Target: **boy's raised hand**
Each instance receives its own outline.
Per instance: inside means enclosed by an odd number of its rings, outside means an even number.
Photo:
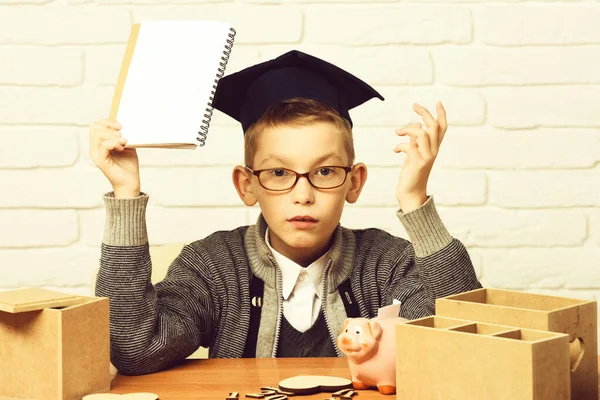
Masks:
[[[140,187],[139,164],[137,154],[135,149],[124,147],[126,141],[122,136],[119,130],[122,126],[116,121],[104,119],[94,122],[90,127],[90,155],[93,161],[108,179],[113,187],[115,198],[131,198],[138,197],[140,193]]]
[[[410,143],[402,143],[395,146],[394,151],[406,153],[407,157],[402,167],[396,191],[396,197],[404,214],[421,206],[427,200],[427,181],[440,146],[447,129],[447,122],[445,109],[439,101],[436,105],[437,121],[427,109],[417,104],[413,106],[415,112],[421,116],[425,125],[425,130],[420,123],[411,124],[395,131],[398,136],[410,136]]]

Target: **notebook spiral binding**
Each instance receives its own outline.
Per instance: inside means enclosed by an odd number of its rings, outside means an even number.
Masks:
[[[217,74],[212,88],[210,97],[205,110],[204,118],[197,136],[198,146],[201,147],[205,145],[208,134],[209,127],[214,108],[212,104],[219,80],[224,76],[227,63],[232,50],[236,33],[235,28],[230,28],[230,32],[222,55]]]

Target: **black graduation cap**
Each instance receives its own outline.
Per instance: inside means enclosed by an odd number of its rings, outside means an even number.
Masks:
[[[374,97],[384,100],[382,96],[365,82],[336,66],[318,58],[299,51],[293,50],[271,60],[249,67],[219,80],[212,106],[240,122],[244,132],[271,106],[291,98],[300,97],[320,101],[333,107],[338,113],[352,124],[348,111]]]

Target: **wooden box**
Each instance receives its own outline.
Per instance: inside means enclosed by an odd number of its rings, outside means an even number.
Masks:
[[[49,400],[79,400],[86,394],[109,391],[110,387],[109,318],[108,299],[68,295],[40,289],[24,289],[0,293],[0,397],[5,398]]]
[[[478,289],[436,300],[436,315],[440,316],[505,325],[530,329],[543,330],[568,334],[570,345],[571,391],[573,400],[598,400],[598,359],[597,336],[597,302],[496,289]]]
[[[550,332],[524,329],[435,316],[431,316],[396,325],[397,353],[396,369],[397,399],[442,400],[570,400],[570,383],[568,335]]]

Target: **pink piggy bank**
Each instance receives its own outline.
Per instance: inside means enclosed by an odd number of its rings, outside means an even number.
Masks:
[[[381,308],[377,317],[372,319],[360,318],[349,318],[345,320],[340,334],[337,339],[337,344],[341,351],[347,356],[353,387],[358,390],[376,387],[381,394],[389,395],[396,393],[396,339],[395,328],[396,324],[405,322],[408,320],[396,316],[400,313],[393,310],[399,310],[399,303],[384,308],[390,308],[393,316],[383,316]]]

